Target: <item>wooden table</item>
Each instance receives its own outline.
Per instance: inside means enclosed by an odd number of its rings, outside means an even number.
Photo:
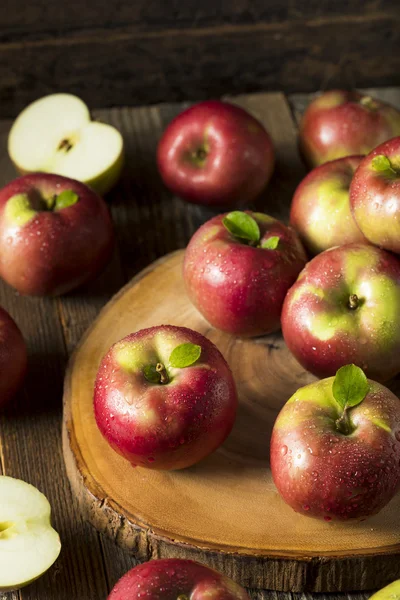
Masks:
[[[62,385],[67,360],[83,333],[96,316],[100,309],[121,286],[141,269],[157,258],[175,249],[184,247],[194,231],[209,215],[198,207],[188,205],[167,193],[160,180],[154,160],[157,141],[168,122],[185,107],[180,103],[140,108],[118,108],[95,111],[95,117],[115,125],[123,133],[126,143],[126,167],[121,181],[108,197],[117,232],[118,246],[108,268],[97,281],[65,297],[40,299],[22,297],[6,285],[0,282],[0,303],[15,318],[27,341],[29,350],[29,370],[24,387],[8,409],[0,417],[0,472],[26,480],[36,486],[46,494],[53,508],[53,522],[61,537],[63,548],[56,565],[40,580],[18,593],[0,594],[2,600],[103,600],[119,577],[135,564],[135,559],[121,550],[110,540],[100,535],[82,519],[70,490],[63,463],[61,441]],[[273,137],[277,153],[276,173],[262,201],[265,211],[282,218],[287,217],[289,204],[293,191],[305,172],[297,151],[296,124],[299,115],[311,98],[303,95],[285,97],[281,92],[237,97],[235,101],[255,114],[266,126]],[[16,176],[5,149],[10,121],[2,121],[0,125],[0,186]],[[369,92],[400,107],[400,89],[383,89]],[[307,595],[251,591],[252,599],[303,597]],[[368,598],[369,594],[350,594],[353,600]]]

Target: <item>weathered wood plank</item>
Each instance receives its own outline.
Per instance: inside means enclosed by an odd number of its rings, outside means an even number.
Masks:
[[[0,417],[0,432],[3,465],[5,474],[23,479],[33,484],[46,494],[52,506],[54,525],[60,534],[63,546],[61,554],[56,564],[45,576],[20,592],[20,600],[34,600],[50,598],[61,600],[104,598],[107,592],[103,561],[97,534],[82,519],[70,491],[64,470],[61,449],[61,404],[63,375],[66,358],[62,333],[55,300],[22,297],[1,282],[0,287],[0,304],[13,316],[20,327],[27,342],[29,355],[29,366],[27,378],[22,391]],[[0,187],[15,176],[13,169],[3,151],[0,160]],[[0,126],[0,146],[5,149],[9,123],[2,122]],[[9,600],[17,598],[13,594],[4,596]]]
[[[308,18],[335,17],[346,15],[362,14],[367,17],[372,13],[389,13],[393,11],[393,3],[389,0],[320,0],[282,2],[281,0],[222,0],[217,3],[212,0],[204,0],[200,3],[196,0],[170,0],[166,2],[162,0],[137,0],[133,3],[129,0],[120,0],[116,2],[101,0],[87,0],[83,3],[78,0],[72,0],[66,4],[53,0],[33,0],[29,3],[24,0],[5,0],[6,9],[0,14],[0,40],[31,39],[40,34],[54,37],[74,29],[104,28],[113,29],[121,26],[134,25],[140,31],[166,29],[170,27],[194,28],[227,24],[252,24],[261,22],[284,21],[303,21]]]
[[[169,100],[198,99],[229,93],[276,89],[306,91],[335,86],[357,87],[400,83],[400,57],[398,50],[400,43],[400,16],[375,13],[366,18],[362,15],[332,18],[318,18],[304,22],[300,28],[296,22],[268,23],[260,22],[254,25],[225,25],[192,29],[172,29],[147,33],[124,27],[111,32],[106,29],[80,32],[56,39],[44,39],[23,43],[6,43],[1,45],[0,80],[0,116],[13,116],[28,103],[39,96],[57,91],[69,91],[80,95],[92,106],[105,105],[146,104]],[[337,42],[339,38],[341,42],[339,53]]]

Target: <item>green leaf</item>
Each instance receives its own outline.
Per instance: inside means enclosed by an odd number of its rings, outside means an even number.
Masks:
[[[56,198],[55,203],[55,210],[60,210],[71,206],[77,203],[79,196],[74,191],[70,190],[65,190],[59,194]]]
[[[160,383],[160,374],[161,373],[157,372],[155,365],[146,365],[143,370],[144,377],[150,382],[153,383]]]
[[[332,392],[335,399],[339,405],[343,408],[356,406],[362,402],[368,393],[370,388],[368,381],[365,374],[362,369],[353,364],[342,366],[337,372],[332,387]]]
[[[228,231],[236,238],[243,239],[254,243],[258,243],[260,239],[260,232],[258,224],[254,218],[245,212],[239,211],[232,211],[224,217],[223,224]]]
[[[175,348],[172,352],[169,359],[170,365],[175,368],[184,368],[189,366],[195,363],[199,358],[201,354],[201,346],[195,344],[189,343],[183,343]]]
[[[372,160],[372,166],[375,171],[381,172],[389,170],[393,170],[392,167],[391,163],[388,157],[384,155],[376,155]]]
[[[264,249],[269,249],[273,250],[277,249],[280,239],[278,236],[271,236],[262,242],[261,247]]]

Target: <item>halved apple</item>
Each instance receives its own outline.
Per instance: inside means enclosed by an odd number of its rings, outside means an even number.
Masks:
[[[123,164],[124,152],[122,136],[118,130],[107,124],[91,120],[89,109],[82,100],[71,94],[58,93],[43,97],[29,105],[20,113],[11,128],[8,140],[8,150],[11,160],[22,175],[39,171],[57,174],[79,180],[93,188],[101,195],[105,194],[118,180]]]
[[[52,528],[50,520],[51,508],[47,498],[33,486],[23,481],[6,476],[0,476],[0,592],[16,590],[30,583],[42,575],[56,561],[61,549],[61,544],[57,532]]]

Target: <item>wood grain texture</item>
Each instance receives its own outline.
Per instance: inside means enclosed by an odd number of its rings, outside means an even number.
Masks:
[[[106,533],[142,560],[172,556],[195,558],[223,571],[245,586],[297,591],[331,591],[376,588],[400,576],[400,494],[378,515],[361,524],[329,524],[297,515],[278,497],[268,466],[269,440],[273,424],[279,410],[296,389],[314,380],[291,356],[279,334],[252,341],[240,340],[211,328],[191,304],[185,293],[181,272],[183,255],[182,251],[163,258],[133,279],[105,308],[78,347],[67,372],[64,395],[64,452],[68,475],[83,512],[98,529]],[[162,323],[185,326],[203,333],[217,345],[231,366],[239,391],[239,409],[233,432],[219,450],[194,467],[178,472],[160,472],[135,469],[109,447],[96,426],[93,411],[93,384],[100,360],[112,344],[132,331]]]
[[[31,101],[43,95],[58,91],[66,91],[78,94],[93,108],[101,103],[106,106],[146,104],[169,100],[198,99],[229,93],[241,93],[263,89],[309,91],[334,86],[399,85],[400,57],[397,51],[400,44],[400,16],[396,10],[393,14],[377,11],[366,16],[359,14],[316,17],[302,21],[265,22],[259,21],[255,24],[228,23],[216,26],[179,29],[176,25],[164,30],[141,31],[128,25],[111,30],[103,28],[74,31],[56,38],[51,36],[29,41],[7,41],[0,45],[0,117],[14,116]]]
[[[56,0],[32,0],[28,3],[24,0],[5,0],[6,9],[0,15],[0,41],[13,41],[24,39],[33,39],[40,34],[55,37],[73,30],[81,30],[99,28],[114,29],[123,26],[131,25],[142,31],[153,30],[161,30],[173,27],[191,28],[216,26],[226,24],[253,24],[259,22],[284,21],[295,21],[300,22],[308,18],[352,15],[361,13],[367,16],[377,12],[389,14],[393,11],[393,3],[389,0],[336,0],[332,2],[328,0],[293,0],[289,3],[278,0],[222,0],[217,3],[210,0],[186,0],[182,2],[178,0],[136,0],[132,2],[128,0],[87,0],[83,3],[76,0],[70,0],[67,5]]]

